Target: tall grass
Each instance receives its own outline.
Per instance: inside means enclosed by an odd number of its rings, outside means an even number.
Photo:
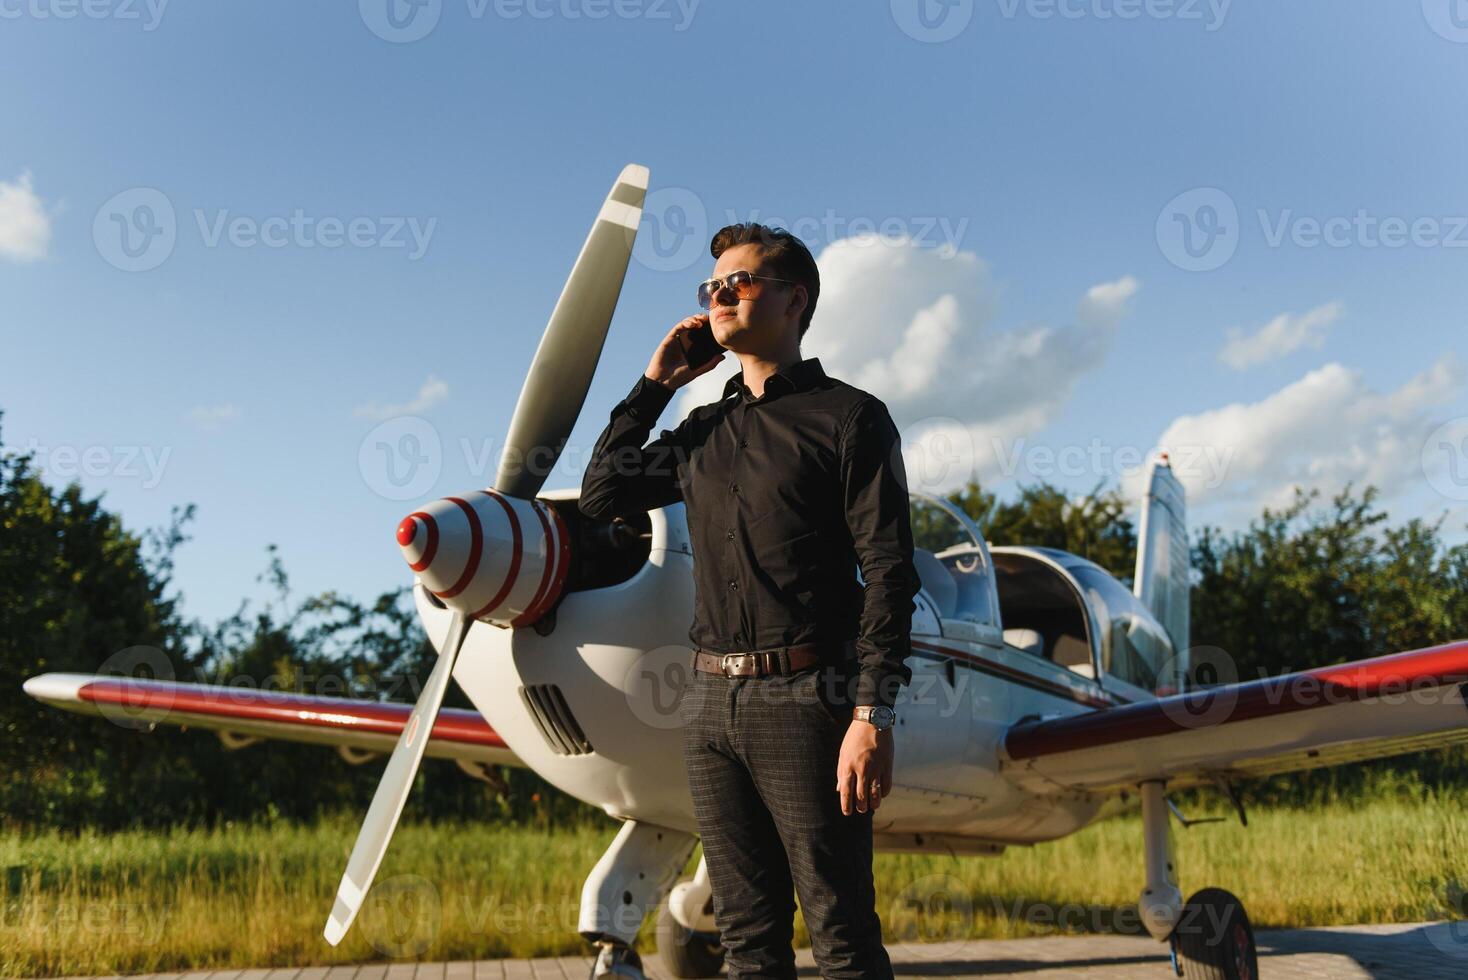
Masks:
[[[327,947],[320,932],[356,832],[357,816],[348,815],[307,826],[281,823],[188,830],[66,836],[53,833],[0,835],[4,907],[0,930],[0,975],[30,977],[241,967],[300,966],[398,958],[451,959],[584,953],[590,948],[575,932],[581,882],[618,829],[616,824],[548,831],[477,823],[408,823],[399,828],[362,918],[339,948]],[[1434,920],[1459,914],[1468,830],[1464,796],[1420,793],[1414,798],[1383,797],[1360,803],[1338,802],[1310,811],[1281,809],[1253,812],[1247,830],[1235,821],[1177,830],[1177,855],[1185,893],[1214,884],[1241,895],[1257,927]],[[1049,845],[1011,849],[999,858],[878,855],[874,865],[884,934],[888,941],[1043,934],[1058,929],[1135,930],[1134,905],[1142,877],[1139,819],[1130,815]],[[639,948],[653,949],[651,916],[643,923]],[[797,915],[797,944],[808,941]]]

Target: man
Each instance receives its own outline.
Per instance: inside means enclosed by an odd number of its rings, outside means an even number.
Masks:
[[[818,358],[802,358],[798,348],[819,299],[819,270],[804,243],[784,230],[740,223],[720,230],[711,241],[714,277],[699,286],[699,300],[711,314],[685,317],[663,338],[630,394],[614,408],[587,467],[578,507],[599,520],[683,501],[692,544],[696,593],[691,678],[680,703],[684,756],[730,980],[794,977],[792,887],[795,892],[824,978],[891,978],[891,965],[881,939],[871,871],[873,814],[891,788],[894,756],[892,707],[897,688],[909,681],[910,626],[917,583],[899,434],[881,400],[824,373]],[[703,327],[740,359],[741,371],[727,378],[721,400],[696,407],[677,427],[642,445],[676,389],[723,363],[721,356],[690,369],[681,335]]]

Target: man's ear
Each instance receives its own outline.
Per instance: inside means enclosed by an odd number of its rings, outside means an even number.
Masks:
[[[793,284],[790,302],[787,306],[787,314],[792,314],[799,321],[808,303],[808,290],[804,284]]]

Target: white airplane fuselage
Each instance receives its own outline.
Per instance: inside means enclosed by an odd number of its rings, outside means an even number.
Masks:
[[[616,585],[570,593],[561,604],[548,633],[475,623],[452,676],[516,756],[557,788],[617,817],[698,833],[682,757],[678,694],[689,675],[689,621],[694,602],[693,560],[681,503],[650,512],[651,540],[647,560],[630,578]],[[918,595],[912,625],[911,681],[898,696],[893,789],[874,814],[874,841],[877,849],[995,854],[1006,845],[1055,840],[1119,809],[1117,801],[1090,794],[1034,795],[1007,779],[1001,763],[1003,733],[1019,719],[1073,714],[1110,702],[1098,683],[1073,671],[1012,647],[982,641],[960,621],[938,619],[935,602],[926,590]],[[420,583],[413,593],[426,630],[436,647],[447,631],[451,612],[435,604]]]

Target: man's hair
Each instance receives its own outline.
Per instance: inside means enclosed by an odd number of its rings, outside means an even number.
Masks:
[[[738,245],[753,244],[760,246],[762,258],[769,267],[766,271],[779,278],[787,279],[806,287],[808,302],[799,324],[798,339],[802,338],[809,326],[816,307],[820,289],[819,270],[809,250],[801,240],[787,230],[751,222],[730,225],[721,229],[713,236],[710,247],[711,255],[717,260],[727,249]]]

